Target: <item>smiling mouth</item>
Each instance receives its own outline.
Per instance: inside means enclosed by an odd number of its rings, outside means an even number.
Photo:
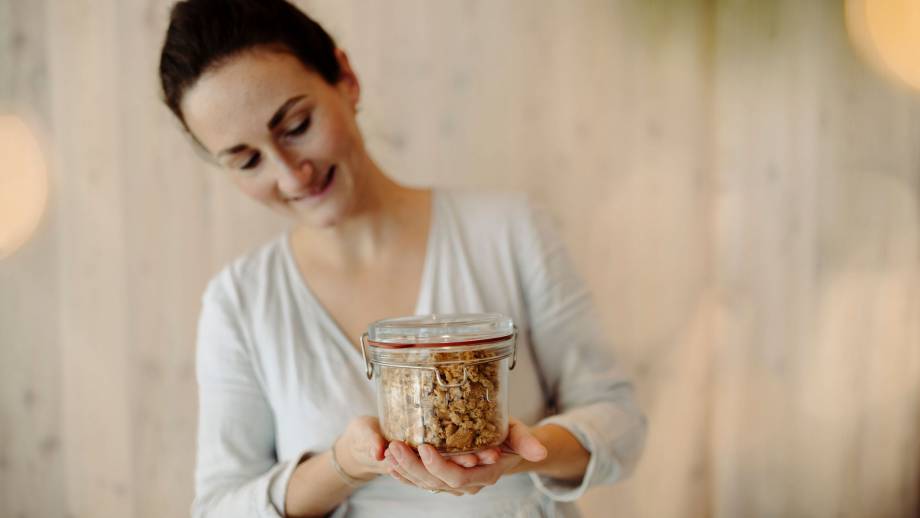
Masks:
[[[331,165],[321,182],[319,184],[308,189],[307,193],[299,196],[287,197],[284,199],[287,201],[292,202],[314,197],[324,193],[333,181],[336,171],[336,165]]]

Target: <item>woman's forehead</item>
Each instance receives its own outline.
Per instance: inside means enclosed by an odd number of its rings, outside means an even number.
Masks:
[[[293,55],[276,52],[248,52],[230,59],[204,74],[186,93],[182,102],[183,113],[190,130],[212,153],[238,143],[249,134],[268,131],[267,124],[279,108],[295,96],[316,97],[325,83],[319,76],[306,68]]]

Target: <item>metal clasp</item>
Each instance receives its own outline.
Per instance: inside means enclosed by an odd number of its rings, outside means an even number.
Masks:
[[[366,375],[368,380],[371,380],[373,375],[373,368],[368,358],[366,348],[367,347],[366,343],[368,338],[368,334],[366,332],[362,334],[360,341],[362,353],[366,368]]]
[[[452,388],[459,387],[466,383],[468,378],[468,371],[466,367],[463,368],[463,379],[458,383],[453,384],[449,384],[443,379],[441,375],[440,370],[434,367],[429,367],[435,374],[437,382],[440,386],[447,388]]]
[[[513,324],[512,345],[512,361],[508,371],[513,370],[516,364],[516,357],[517,335],[518,333],[517,326]]]

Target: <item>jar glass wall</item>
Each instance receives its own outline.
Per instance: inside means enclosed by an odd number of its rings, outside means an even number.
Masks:
[[[425,442],[447,455],[473,452],[500,445],[506,437],[508,428],[508,375],[514,365],[515,337],[514,326],[508,318],[498,314],[475,314],[471,315],[432,315],[380,321],[371,325],[362,342],[369,378],[376,379],[378,411],[382,432],[387,439],[404,441],[414,448]]]

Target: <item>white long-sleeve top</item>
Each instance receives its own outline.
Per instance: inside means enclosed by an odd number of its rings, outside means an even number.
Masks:
[[[591,486],[621,480],[633,469],[644,443],[646,422],[635,402],[631,383],[619,372],[584,285],[576,273],[545,211],[535,210],[523,195],[467,193],[435,190],[432,197],[432,218],[416,314],[470,312],[501,312],[511,317],[518,327],[517,366],[509,375],[509,413],[529,425],[551,422],[567,428],[591,454],[583,480],[575,485],[530,473],[506,476],[477,494],[460,497],[430,493],[383,476],[357,489],[333,514],[352,517],[579,516],[573,502]],[[287,233],[229,265],[210,282],[204,294],[198,332],[197,371],[200,404],[195,499],[191,510],[194,517],[282,517],[288,481],[296,465],[305,457],[328,450],[350,420],[359,415],[376,415],[375,386],[366,378],[363,358],[311,292],[294,262]]]

